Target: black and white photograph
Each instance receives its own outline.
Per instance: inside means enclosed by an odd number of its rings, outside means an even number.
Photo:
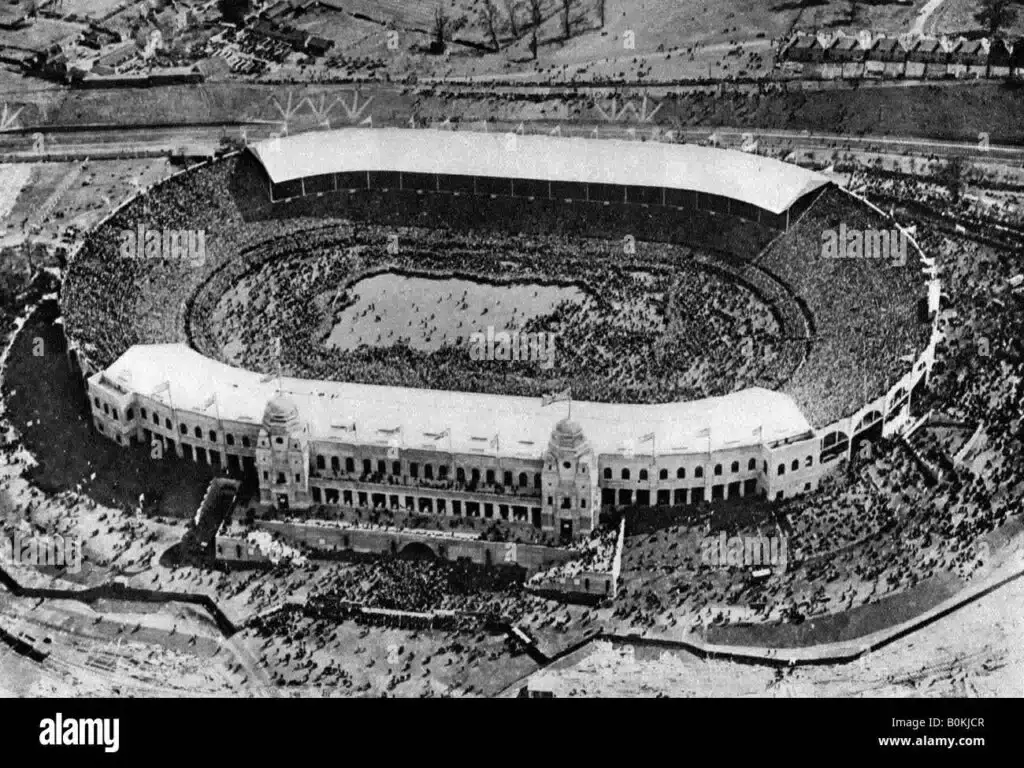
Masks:
[[[250,699],[284,714],[311,700],[393,699],[724,699],[722,718],[743,700],[816,700],[888,700],[886,715],[850,728],[878,753],[983,755],[994,724],[967,700],[1024,697],[1024,2],[999,0],[0,0],[0,707],[43,706],[25,738],[44,749],[117,753],[130,724],[89,715],[88,702],[165,701],[174,717],[213,721]],[[580,710],[567,732],[608,728]],[[910,702],[948,700],[942,719]],[[273,720],[247,708],[246,727]]]

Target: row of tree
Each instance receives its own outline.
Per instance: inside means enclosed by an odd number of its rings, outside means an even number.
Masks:
[[[543,0],[502,0],[509,30],[514,41],[519,40],[526,26],[531,30],[530,50],[533,58],[536,59],[539,46],[538,36],[540,27],[544,20]],[[492,50],[496,52],[501,48],[499,33],[502,16],[496,0],[482,0],[479,16],[489,38]],[[438,3],[435,9],[433,32],[435,48],[443,51],[448,39],[449,18],[442,4]],[[556,0],[560,5],[563,38],[567,40],[571,37],[571,22],[573,10],[579,5],[580,0]],[[597,0],[597,11],[600,28],[604,26],[605,20],[606,0]],[[520,24],[519,9],[525,5],[529,18],[524,24]]]

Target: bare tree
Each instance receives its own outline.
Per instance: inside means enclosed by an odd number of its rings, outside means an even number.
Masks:
[[[974,15],[974,19],[986,28],[990,37],[994,37],[999,30],[1013,24],[1017,17],[1017,9],[1012,7],[1017,0],[981,0],[978,9]]]
[[[500,51],[500,44],[497,32],[497,26],[498,10],[493,0],[483,0],[480,13],[492,43],[492,47],[495,52]]]
[[[539,28],[543,20],[542,3],[543,0],[528,0],[532,26],[532,34],[530,46],[533,59],[537,59],[539,45],[538,38],[538,34]]]
[[[571,12],[577,0],[561,0],[562,4],[563,37],[567,40],[570,38],[571,30],[570,32]]]
[[[449,19],[440,1],[435,8],[433,27],[433,34],[435,42],[438,48],[443,49],[446,43]]]
[[[519,34],[518,25],[516,15],[519,6],[517,0],[504,0],[504,3],[509,21],[510,30],[514,38],[518,40]]]

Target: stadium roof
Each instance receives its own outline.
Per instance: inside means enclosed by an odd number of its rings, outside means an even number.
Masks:
[[[385,445],[396,435],[404,448],[449,451],[448,439],[436,438],[449,428],[453,452],[491,454],[490,440],[498,434],[502,457],[538,458],[547,447],[554,425],[566,416],[569,407],[565,402],[543,407],[539,398],[318,381],[283,377],[281,390],[293,401],[313,438]],[[807,435],[812,429],[791,396],[759,388],[751,388],[724,396],[689,402],[654,405],[572,402],[572,420],[580,424],[595,453],[621,454],[631,439],[638,456],[651,453],[651,442],[640,439],[652,432],[658,455],[708,452],[709,435],[712,450],[753,445]],[[278,379],[217,362],[180,343],[133,346],[102,374],[123,388],[189,411],[223,419],[261,424],[266,404],[278,393]],[[153,394],[165,382],[170,382],[170,403],[166,393]],[[356,424],[356,436],[340,428]],[[202,407],[216,394],[217,406]]]
[[[685,144],[527,135],[516,135],[513,143],[508,133],[385,128],[379,129],[344,129],[307,133],[260,142],[250,147],[275,184],[315,175],[356,171],[391,171],[676,188],[724,196],[780,214],[804,195],[830,182],[826,177],[788,163],[738,151]]]

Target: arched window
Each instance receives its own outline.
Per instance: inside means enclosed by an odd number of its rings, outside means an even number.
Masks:
[[[243,447],[248,448],[251,446],[251,442],[248,436],[243,436],[242,439],[242,443]]]
[[[152,418],[154,425],[159,425],[159,418],[157,413],[152,413]]]
[[[703,478],[704,474],[703,466],[698,465],[694,470],[694,478]]]
[[[798,471],[800,464],[799,460],[798,459],[794,459],[791,464],[791,471]]]
[[[621,479],[624,480],[629,480],[630,478],[630,470],[627,468],[623,468],[621,472]]]
[[[663,468],[659,472],[659,480],[667,480],[668,478],[668,470]]]
[[[731,465],[731,473],[738,473],[740,468],[740,465],[738,461],[734,461]]]
[[[216,431],[212,430],[209,433],[209,441],[212,442],[216,442],[217,440],[217,435]]]
[[[322,455],[317,455],[316,460],[316,465],[318,470],[324,470],[326,467],[326,458]]]
[[[686,479],[686,471],[685,467],[678,467],[676,474],[676,479]]]
[[[748,471],[752,471],[756,470],[756,460],[755,458],[751,458],[748,462]]]
[[[519,474],[518,483],[519,487],[524,488],[528,486],[529,481],[527,473],[523,472]]]
[[[723,472],[723,468],[721,464],[716,464],[714,468],[714,475],[717,476],[721,476]]]
[[[648,471],[645,469],[641,469],[639,473],[639,480],[643,481],[647,481],[648,479]]]
[[[235,444],[234,436],[232,434],[228,433],[227,435],[226,433],[226,441],[227,445],[232,446]]]
[[[780,477],[781,476],[785,474],[785,464],[779,464],[777,469],[777,473]]]
[[[195,438],[200,439],[202,439],[202,429],[198,426],[194,428],[194,434]]]
[[[348,456],[345,460],[345,467],[346,473],[350,474],[355,472],[355,463],[354,458]]]
[[[462,467],[458,467],[456,471],[456,478],[458,482],[463,483],[465,482],[465,469]]]
[[[187,431],[187,427],[185,424],[181,424],[180,427],[180,431],[182,435],[187,435],[188,429]]]
[[[607,480],[611,480],[613,475],[611,467],[606,467],[603,471],[603,477]]]
[[[492,469],[488,469],[486,472],[486,484],[491,485],[495,485],[495,471]]]

